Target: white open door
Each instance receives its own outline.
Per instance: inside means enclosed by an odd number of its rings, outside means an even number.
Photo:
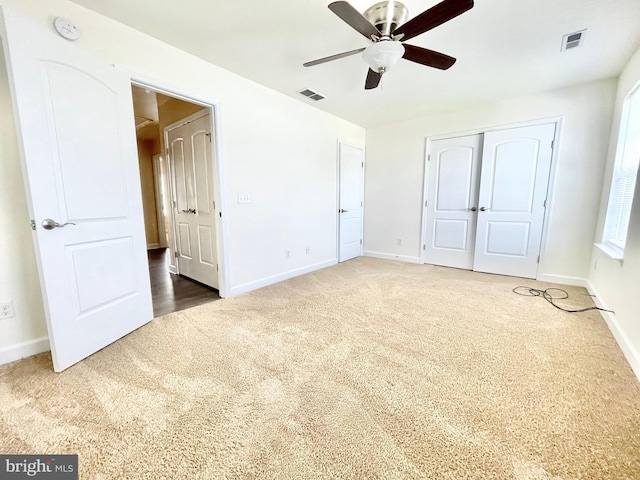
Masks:
[[[555,129],[556,123],[487,132],[484,139],[475,254],[473,270],[477,271],[532,278],[536,278],[542,235]]]
[[[480,162],[482,151],[482,134],[472,135],[436,140],[431,143],[428,171],[426,217],[425,254],[425,263],[468,269],[473,268],[477,209],[477,196]]]
[[[339,263],[362,255],[363,207],[363,181],[364,153],[362,149],[340,143],[339,148]]]
[[[218,270],[216,236],[216,221],[214,203],[214,186],[212,153],[212,134],[210,130],[210,114],[206,111],[191,116],[165,129],[168,156],[173,174],[173,214],[175,229],[178,273],[211,287],[218,289]]]
[[[30,211],[54,368],[61,371],[141,326],[153,318],[138,167],[130,81],[127,75],[85,53],[79,46],[57,36],[53,29],[38,25],[5,7],[2,11],[3,42],[11,87]]]

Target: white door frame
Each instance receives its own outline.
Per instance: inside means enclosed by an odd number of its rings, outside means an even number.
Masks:
[[[158,229],[158,242],[159,248],[163,248],[167,247],[166,243],[165,229],[167,228],[163,213],[163,207],[161,199],[157,192],[163,190],[162,179],[160,173],[160,163],[165,161],[165,154],[157,154],[152,156],[152,162],[154,179],[154,183],[156,190],[156,213]]]
[[[340,205],[340,179],[341,173],[340,168],[340,151],[341,145],[347,146],[361,150],[363,155],[362,159],[363,163],[361,183],[362,187],[361,196],[362,207],[361,214],[361,233],[360,233],[362,241],[360,251],[360,256],[364,255],[364,202],[365,182],[366,152],[365,148],[352,143],[343,141],[339,139],[336,146],[336,220],[336,260],[339,264],[340,252],[340,215],[339,211]]]
[[[545,275],[541,271],[540,266],[544,264],[545,254],[548,241],[548,228],[553,206],[553,197],[555,190],[555,181],[558,161],[557,161],[562,131],[563,116],[557,116],[553,117],[546,117],[533,120],[495,126],[426,137],[425,147],[422,214],[421,237],[420,264],[425,264],[426,233],[427,223],[426,215],[427,211],[426,204],[430,163],[429,159],[432,141],[470,135],[482,134],[493,131],[538,125],[556,123],[554,146],[552,153],[551,164],[547,194],[547,207],[543,222],[540,250],[540,260],[536,277],[538,280]]]
[[[215,190],[214,194],[217,214],[216,235],[218,262],[219,269],[218,274],[219,296],[225,298],[230,290],[229,277],[227,269],[228,262],[227,245],[227,226],[226,211],[224,182],[222,181],[224,173],[220,124],[221,112],[219,101],[196,93],[186,91],[186,89],[171,85],[161,80],[149,78],[126,68],[121,68],[130,75],[132,85],[147,89],[191,103],[196,104],[209,109],[210,119],[210,129],[216,140],[212,145],[212,158]]]

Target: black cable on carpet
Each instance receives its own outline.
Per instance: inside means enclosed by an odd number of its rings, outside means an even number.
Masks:
[[[596,310],[614,313],[614,311],[601,308],[596,306],[573,310],[561,307],[554,302],[557,300],[567,299],[569,296],[565,290],[557,288],[548,288],[544,290],[523,286],[518,286],[513,289],[513,292],[519,295],[525,296],[540,297],[544,298],[544,299],[556,308],[565,312],[572,313],[578,313],[592,310]],[[562,296],[554,296],[548,292],[553,291],[561,292]]]

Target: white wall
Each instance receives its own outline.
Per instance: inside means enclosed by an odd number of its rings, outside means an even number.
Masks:
[[[15,355],[21,356],[48,349],[48,344],[42,299],[31,235],[28,211],[23,184],[13,117],[3,53],[0,47],[0,301],[13,301],[16,314],[14,318],[0,320],[0,364],[13,360]]]
[[[637,292],[640,281],[640,179],[636,187],[623,263],[613,259],[594,246],[589,278],[593,290],[604,306],[615,311],[615,315],[606,315],[605,317],[627,357],[636,374],[640,379],[640,297]],[[640,80],[640,48],[629,62],[619,79],[614,116],[601,201],[597,232],[595,238],[595,242],[601,241],[608,202],[618,139],[624,98]]]
[[[233,294],[337,262],[337,143],[339,139],[364,147],[365,129],[240,77],[120,24],[64,0],[2,0],[3,4],[23,12],[52,32],[51,23],[55,15],[68,17],[78,24],[83,34],[77,44],[107,61],[144,78],[156,79],[164,85],[174,86],[199,97],[217,100],[219,104],[222,159],[225,169],[222,181],[225,187],[224,214],[226,219],[228,247],[229,294]],[[0,324],[0,363],[17,355],[16,346],[24,342],[32,347],[27,353],[40,349],[42,343],[33,341],[46,333],[42,302],[28,224],[29,218],[27,211],[6,79],[6,71],[3,61],[0,67],[0,136],[1,140],[0,215],[0,300],[14,299],[17,316]],[[253,203],[244,206],[237,203],[237,193],[249,193]],[[291,259],[285,259],[284,250],[291,250]],[[311,247],[311,253],[306,255],[305,246]]]
[[[556,174],[551,201],[547,242],[543,248],[539,278],[570,283],[584,283],[587,276],[601,193],[617,81],[611,79],[458,111],[445,112],[417,119],[396,123],[367,130],[367,165],[365,181],[365,254],[395,257],[409,261],[419,261],[420,253],[426,138],[430,136],[486,129],[543,118],[562,117],[557,156]],[[402,246],[397,245],[397,238],[402,238]]]

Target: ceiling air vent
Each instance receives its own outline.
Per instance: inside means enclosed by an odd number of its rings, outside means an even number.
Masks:
[[[570,49],[576,48],[582,45],[585,35],[587,29],[568,34],[563,36],[562,43],[561,51],[564,51]]]
[[[318,101],[324,99],[325,97],[320,94],[309,89],[305,89],[298,92],[302,95],[315,101]]]

